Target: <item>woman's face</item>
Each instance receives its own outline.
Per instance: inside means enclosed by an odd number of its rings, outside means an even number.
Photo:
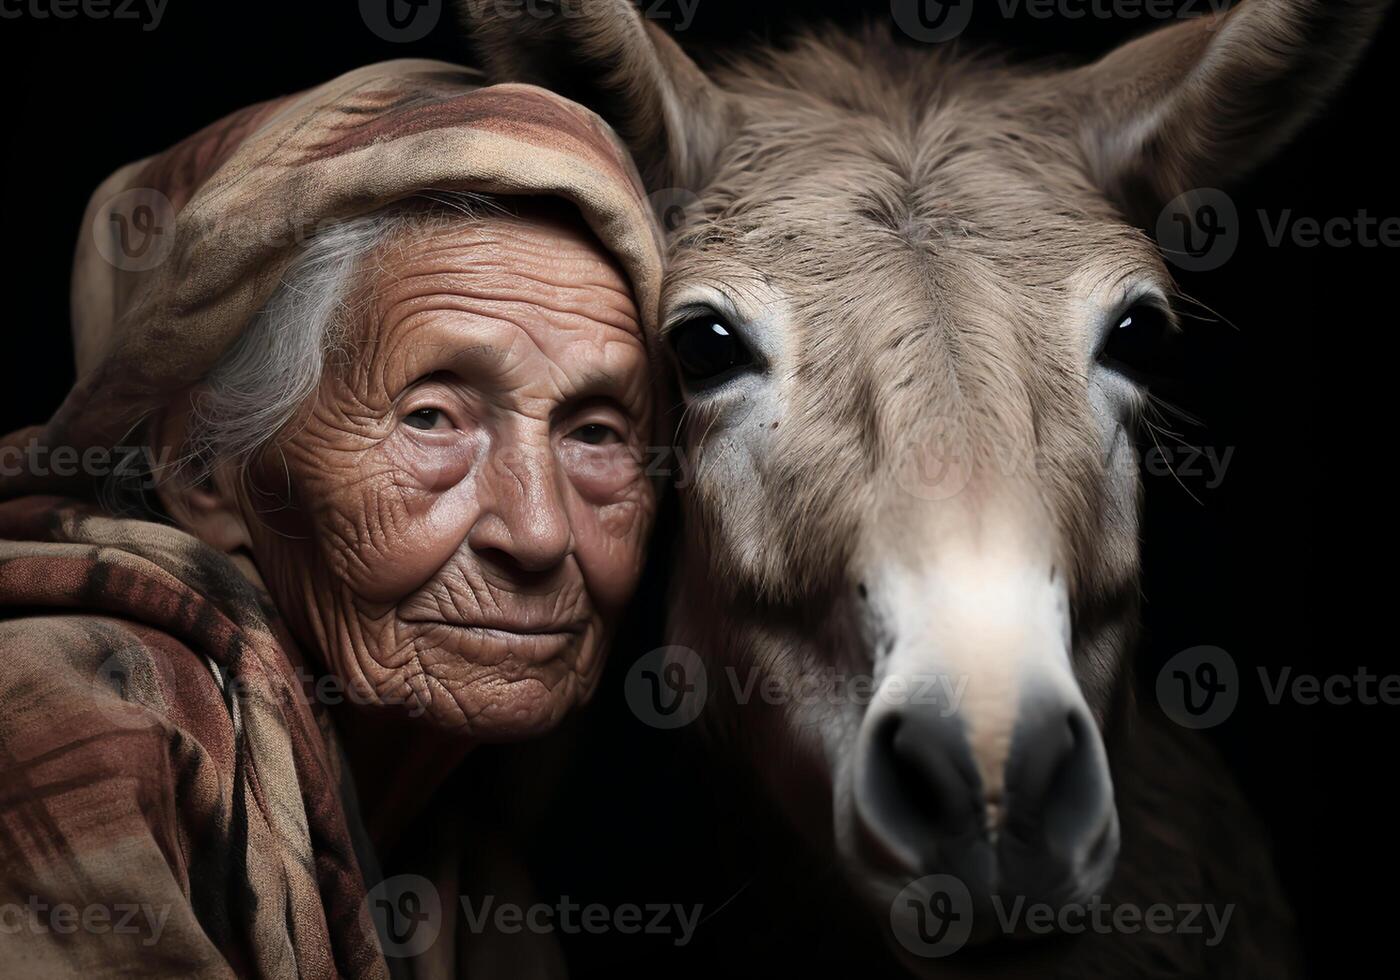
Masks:
[[[545,731],[588,697],[596,682],[613,626],[638,581],[656,502],[642,462],[652,411],[647,357],[628,281],[582,223],[550,211],[520,217],[492,216],[458,228],[420,232],[390,246],[365,270],[364,310],[350,355],[330,367],[312,404],[287,441],[255,467],[244,515],[259,569],[297,636],[360,696],[478,740],[517,738]]]

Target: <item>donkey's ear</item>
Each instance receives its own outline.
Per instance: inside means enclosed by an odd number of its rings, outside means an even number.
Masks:
[[[1100,184],[1134,217],[1142,219],[1187,189],[1224,184],[1238,178],[1270,156],[1298,130],[1345,78],[1378,24],[1389,0],[1247,0],[1224,13],[1186,20],[1129,42],[1097,62],[1076,72],[1089,109],[1084,130],[1090,163]]]
[[[536,84],[592,108],[612,125],[629,147],[649,188],[697,186],[726,136],[727,99],[668,35],[644,18],[628,0],[536,0],[515,10],[497,0],[457,0],[457,6],[480,64],[491,82],[515,81]]]

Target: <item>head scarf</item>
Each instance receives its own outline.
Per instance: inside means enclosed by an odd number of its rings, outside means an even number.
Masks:
[[[399,59],[358,69],[310,91],[249,107],[210,126],[165,152],[121,168],[98,188],[86,212],[75,258],[71,301],[77,377],[74,387],[48,424],[12,434],[4,442],[72,453],[122,443],[145,414],[203,377],[269,300],[308,235],[327,223],[358,217],[428,190],[557,197],[572,203],[629,277],[644,326],[655,322],[660,284],[660,244],[648,203],[631,159],[607,125],[590,111],[544,89],[515,83],[481,87],[470,70],[444,62]],[[0,497],[74,487],[48,467],[42,474],[26,469],[0,476]]]

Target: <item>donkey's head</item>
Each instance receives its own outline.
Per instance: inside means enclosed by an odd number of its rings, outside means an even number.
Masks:
[[[680,438],[694,481],[682,491],[685,526],[671,619],[674,643],[697,650],[709,670],[714,726],[738,743],[818,845],[833,848],[852,883],[883,907],[915,877],[954,876],[979,907],[998,894],[1055,903],[1089,898],[1108,882],[1118,849],[1118,826],[1103,739],[1131,633],[1138,581],[1137,474],[1130,433],[1156,359],[1174,331],[1171,279],[1155,245],[1140,231],[1179,193],[1234,178],[1288,137],[1345,71],[1369,26],[1356,5],[1252,1],[1223,17],[1178,22],[1081,69],[1020,68],[955,55],[946,47],[895,44],[887,31],[809,37],[787,51],[763,52],[708,77],[624,0],[576,0],[506,19],[497,5],[465,1],[472,32],[492,77],[540,83],[597,108],[628,141],[649,184],[675,213],[660,338],[672,354],[686,404]]]

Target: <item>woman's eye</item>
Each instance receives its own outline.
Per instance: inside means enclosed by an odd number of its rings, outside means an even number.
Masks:
[[[406,425],[422,430],[430,430],[438,428],[446,423],[446,415],[442,410],[433,408],[423,408],[411,413],[403,418]]]
[[[620,443],[623,439],[618,432],[609,426],[599,423],[592,423],[581,426],[570,434],[569,438],[591,445],[602,445]]]
[[[1130,309],[1108,334],[1098,354],[1099,363],[1136,381],[1145,382],[1173,377],[1177,373],[1179,353],[1179,334],[1164,311],[1151,306],[1139,305]]]
[[[715,386],[737,373],[756,366],[752,354],[731,326],[715,315],[708,315],[685,322],[669,332],[669,342],[674,352],[683,379],[688,387],[695,389]]]

